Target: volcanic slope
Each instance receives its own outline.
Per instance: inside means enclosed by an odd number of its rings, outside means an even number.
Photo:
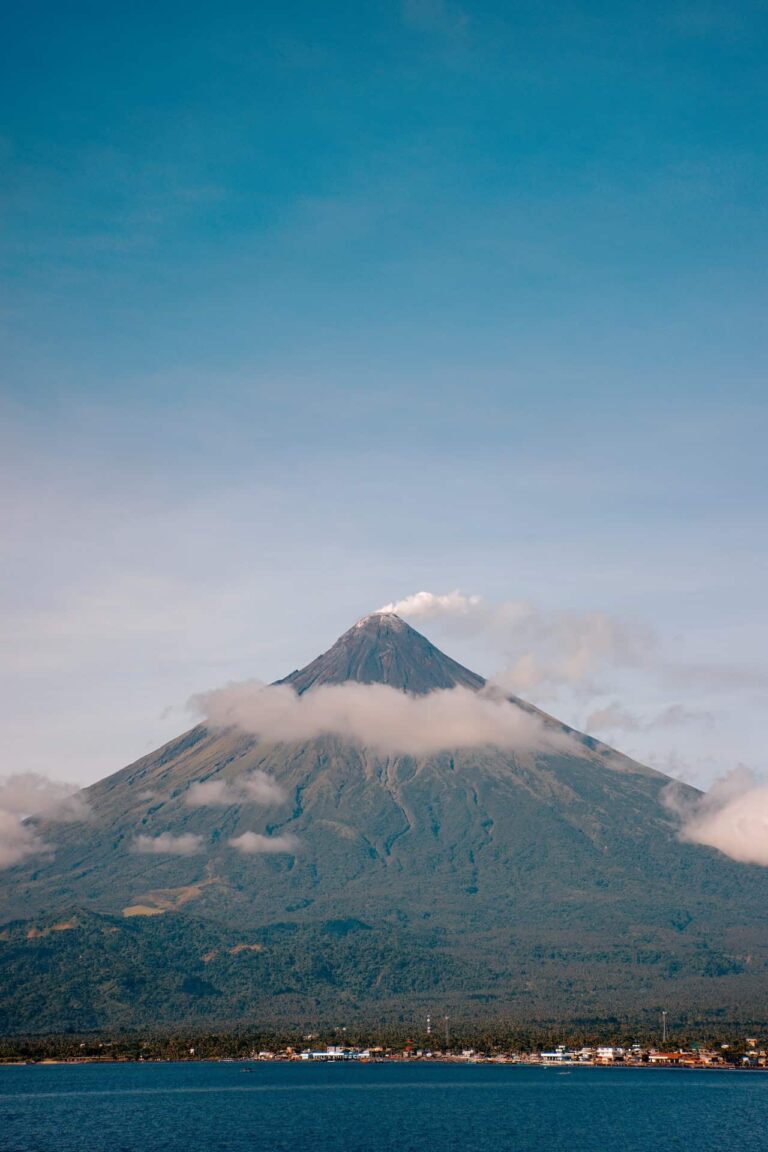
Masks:
[[[75,948],[92,967],[98,1005],[80,991],[77,1011],[100,1023],[242,1018],[304,1022],[331,1017],[343,1004],[360,1018],[396,1018],[440,1004],[460,1016],[504,1014],[522,1020],[643,1014],[660,1006],[735,1017],[761,1012],[768,975],[768,873],[733,862],[713,850],[680,842],[662,795],[670,780],[512,697],[510,705],[540,723],[540,746],[502,749],[486,746],[418,756],[377,752],[334,735],[271,745],[235,728],[198,727],[84,792],[93,815],[89,822],[43,828],[57,853],[29,860],[5,874],[0,958],[19,990],[10,1011],[31,1026],[36,985],[45,970],[50,988],[66,985],[68,949]],[[482,692],[485,680],[449,658],[397,616],[378,613],[359,621],[327,652],[280,682],[300,693],[342,683],[384,684],[416,697],[452,687]],[[198,836],[200,850],[188,856],[136,852],[136,836],[157,837]],[[147,996],[158,948],[178,979],[162,1010]],[[138,987],[128,997],[115,967],[120,950],[106,944],[122,935],[130,946]],[[71,997],[63,992],[51,1018],[66,1025]],[[247,967],[248,979],[232,978],[231,964]]]

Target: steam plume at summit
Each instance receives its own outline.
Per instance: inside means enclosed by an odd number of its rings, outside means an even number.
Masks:
[[[483,597],[476,595],[466,596],[457,589],[444,595],[423,591],[410,595],[398,601],[391,602],[378,610],[383,613],[391,613],[412,619],[425,619],[443,614],[466,615],[475,609],[484,607]]]
[[[545,610],[526,601],[489,601],[477,594],[466,594],[457,589],[446,593],[418,592],[385,606],[381,610],[417,620],[443,620],[456,631],[490,635],[511,657],[510,663],[494,680],[512,693],[564,685],[574,688],[588,688],[596,676],[607,667],[639,666],[647,662],[658,644],[650,629],[599,610],[584,612]]]

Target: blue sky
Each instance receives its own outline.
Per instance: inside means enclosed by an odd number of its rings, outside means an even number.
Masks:
[[[463,4],[412,0],[354,5],[23,4],[6,13],[0,73],[2,184],[2,593],[0,689],[7,746],[0,772],[33,769],[83,780],[106,774],[185,726],[187,695],[239,676],[275,677],[312,657],[363,612],[421,589],[481,594],[489,604],[529,600],[548,618],[598,612],[654,630],[664,656],[641,667],[605,666],[593,700],[562,685],[540,701],[575,724],[614,700],[645,719],[638,728],[599,733],[640,756],[704,781],[742,761],[761,769],[766,682],[766,233],[768,12],[764,4]],[[514,636],[471,633],[435,616],[423,630],[485,673],[514,659]],[[707,718],[670,727],[650,722],[674,704]]]

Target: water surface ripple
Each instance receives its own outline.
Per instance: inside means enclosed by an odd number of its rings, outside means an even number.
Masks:
[[[176,1064],[0,1067],[0,1148],[5,1152],[248,1152],[298,1152],[416,1152],[432,1146],[451,1152],[604,1152],[607,1148],[627,1152],[715,1152],[730,1147],[757,1147],[768,1129],[768,1073],[642,1069],[576,1068],[566,1073],[556,1069],[517,1066],[273,1064]]]

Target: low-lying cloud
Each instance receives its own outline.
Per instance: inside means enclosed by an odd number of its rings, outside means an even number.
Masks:
[[[35,821],[40,818],[47,821],[69,822],[89,819],[89,808],[77,786],[60,781],[55,781],[36,773],[18,773],[0,779],[0,868],[9,867],[32,855],[51,854],[55,847],[41,836]]]
[[[665,797],[667,804],[681,819],[680,836],[684,841],[714,847],[735,861],[768,866],[768,782],[759,778],[752,770],[742,766],[734,770],[718,781],[701,798],[689,800],[675,786],[669,788]]]
[[[297,837],[289,833],[273,836],[265,835],[251,831],[247,831],[229,840],[230,845],[246,855],[269,854],[277,854],[284,853],[293,854],[298,850],[299,842]]]
[[[276,780],[262,771],[256,771],[247,776],[230,780],[216,779],[193,783],[188,790],[185,796],[186,805],[193,808],[206,807],[223,807],[250,802],[266,806],[282,803],[286,798],[286,793]]]
[[[567,743],[567,736],[545,729],[541,721],[493,690],[475,692],[461,687],[436,691],[422,696],[413,696],[384,685],[351,683],[318,686],[299,696],[290,685],[265,685],[249,682],[231,685],[194,698],[190,704],[204,715],[207,724],[223,728],[233,726],[253,734],[268,743],[287,743],[331,734],[376,751],[404,754],[425,755],[445,750],[492,745],[522,751],[559,747]]]
[[[203,847],[203,836],[189,833],[175,836],[170,833],[163,833],[157,836],[140,835],[136,837],[133,843],[133,850],[139,854],[160,855],[190,856],[200,853]]]
[[[89,812],[87,804],[77,785],[51,779],[38,773],[18,773],[0,779],[0,810],[13,813],[21,817],[35,816],[64,821],[87,819]]]
[[[34,827],[28,824],[22,823],[16,814],[0,810],[0,868],[7,868],[32,855],[53,853],[53,846],[38,835]]]

